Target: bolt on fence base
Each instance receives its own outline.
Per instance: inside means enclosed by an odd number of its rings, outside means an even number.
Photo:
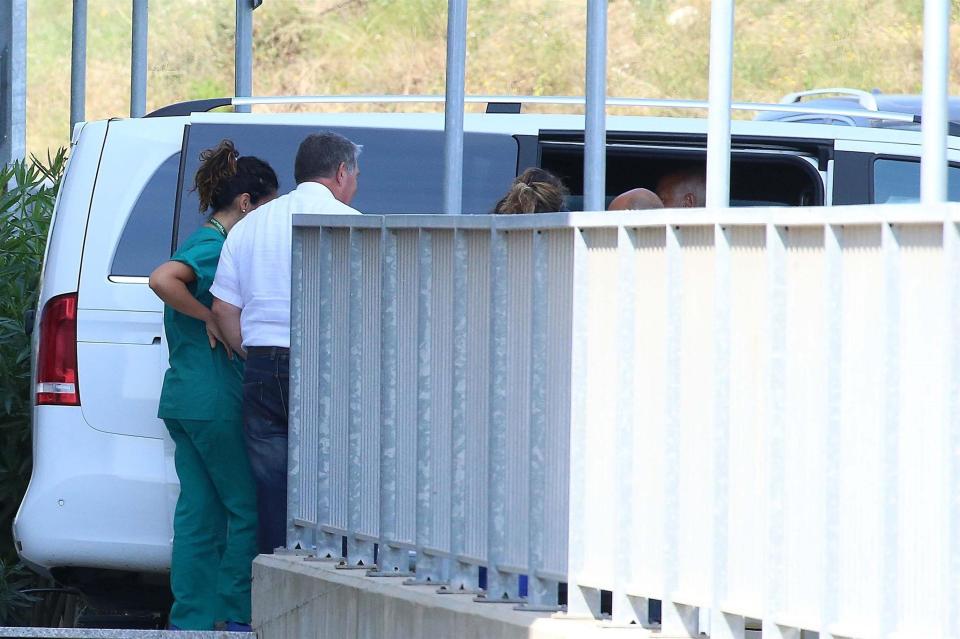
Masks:
[[[405,548],[400,548],[381,543],[379,547],[377,561],[367,573],[367,576],[374,577],[401,577],[408,578],[413,576],[414,574],[410,567],[410,556],[409,551]]]
[[[402,577],[407,578],[412,577],[414,573],[408,571],[394,570],[380,570],[378,566],[375,565],[367,571],[366,576],[371,577],[389,578],[394,577]]]
[[[426,552],[418,551],[414,572],[415,576],[403,582],[404,585],[449,586],[450,582],[448,576],[450,572],[449,562],[446,558],[434,556]]]
[[[449,582],[433,576],[419,577],[414,576],[414,577],[407,579],[403,582],[403,585],[416,586],[449,586]]]
[[[439,587],[436,592],[437,594],[446,595],[471,595],[478,596],[483,594],[482,589],[468,587],[462,584],[458,587],[452,584],[446,584]]]
[[[491,597],[485,594],[474,597],[473,601],[477,603],[502,604],[525,604],[526,602],[525,598],[516,597],[505,593],[500,597]]]
[[[350,562],[345,558],[341,558],[335,567],[338,570],[359,570],[376,571],[376,564],[364,564],[362,560],[354,564]]]

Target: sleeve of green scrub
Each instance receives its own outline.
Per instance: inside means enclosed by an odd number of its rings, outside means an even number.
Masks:
[[[222,238],[211,229],[212,233],[207,237],[199,238],[198,241],[185,244],[179,251],[172,256],[170,260],[180,262],[190,267],[194,272],[196,279],[194,296],[209,306],[209,302],[204,301],[214,280],[223,242]]]

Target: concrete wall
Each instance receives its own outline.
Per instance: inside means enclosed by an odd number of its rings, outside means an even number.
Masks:
[[[364,570],[338,570],[332,562],[307,561],[303,556],[273,555],[258,557],[254,564],[253,579],[253,623],[260,639],[298,639],[310,637],[321,639],[444,639],[558,639],[592,637],[602,632],[605,638],[647,636],[647,631],[638,627],[620,629],[602,625],[593,620],[574,620],[548,614],[516,611],[512,605],[475,603],[469,595],[439,595],[435,586],[404,586],[400,578],[367,577]]]

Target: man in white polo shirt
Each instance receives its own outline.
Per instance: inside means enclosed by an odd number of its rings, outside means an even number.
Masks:
[[[211,292],[215,297],[213,312],[228,342],[236,352],[246,351],[243,405],[245,435],[248,455],[256,483],[259,515],[258,540],[260,553],[270,553],[286,543],[287,454],[292,228],[292,213],[360,214],[349,205],[357,189],[359,146],[332,131],[310,135],[300,144],[295,161],[295,190],[260,207],[235,225],[226,238]]]

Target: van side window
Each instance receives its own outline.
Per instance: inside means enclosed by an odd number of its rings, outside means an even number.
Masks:
[[[234,140],[241,155],[254,155],[268,162],[278,174],[280,194],[291,192],[296,186],[293,175],[294,159],[300,142],[308,135],[322,129],[338,132],[364,147],[358,160],[360,168],[359,187],[351,206],[364,213],[375,214],[442,213],[444,131],[437,130],[285,125],[194,123],[190,127],[178,226],[178,245],[203,223],[204,217],[198,214],[197,194],[188,188],[199,164],[198,155],[203,149],[213,147],[225,138]],[[517,142],[511,135],[467,132],[464,137],[463,213],[489,213],[516,176],[518,149]]]
[[[921,169],[919,160],[905,160],[881,158],[874,161],[874,175],[873,179],[874,193],[874,203],[880,204],[885,203],[908,203],[919,202],[920,196],[920,179]],[[960,201],[960,167],[951,166],[948,171],[948,201]]]
[[[129,215],[114,254],[110,274],[114,276],[147,276],[159,265],[170,258],[173,221],[180,162],[179,151],[163,162],[147,182]]]

